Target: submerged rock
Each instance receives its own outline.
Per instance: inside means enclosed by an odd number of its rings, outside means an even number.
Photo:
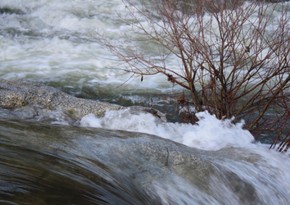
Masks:
[[[171,141],[154,136],[145,134],[120,131],[112,131],[100,129],[89,129],[67,126],[59,126],[21,122],[9,122],[0,120],[0,161],[5,161],[5,164],[0,163],[0,179],[3,183],[0,187],[1,199],[11,203],[23,203],[31,201],[49,201],[53,204],[53,200],[67,204],[70,200],[74,204],[179,204],[223,204],[227,205],[238,204],[263,204],[264,200],[260,198],[257,187],[253,184],[232,171],[214,162],[226,158],[222,153],[219,154],[197,150]],[[36,194],[34,190],[46,195]],[[257,177],[257,173],[251,177]]]
[[[20,15],[24,15],[25,13],[25,12],[21,10],[16,8],[4,7],[0,7],[0,15],[7,14],[11,14],[9,15],[13,14]]]
[[[118,105],[86,99],[77,98],[54,88],[48,86],[22,81],[7,81],[0,78],[0,107],[5,109],[6,116],[10,115],[16,118],[25,119],[30,119],[72,122],[80,119],[84,116],[91,113],[99,117],[102,117],[106,111],[124,109],[124,107]],[[131,107],[132,112],[149,112],[163,120],[165,120],[165,116],[157,110],[140,107]],[[6,111],[8,110],[13,111],[13,112]]]
[[[53,125],[44,123],[26,121],[22,119],[67,118],[73,120],[77,120],[91,112],[100,117],[108,110],[124,109],[124,107],[95,101],[76,98],[51,87],[22,82],[0,80],[0,111],[0,124],[0,197],[3,203],[10,204],[32,203],[47,204],[162,204],[170,205],[183,204],[221,204],[225,205],[240,204],[250,205],[269,204],[290,204],[289,178],[283,178],[283,172],[270,165],[265,158],[246,149],[228,148],[213,152],[194,149],[156,136],[131,132],[86,128],[64,125]],[[132,107],[130,112],[149,112],[156,116],[161,114],[151,109],[139,107]],[[11,120],[13,114],[19,121]]]

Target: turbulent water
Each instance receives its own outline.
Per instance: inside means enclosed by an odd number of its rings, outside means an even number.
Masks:
[[[124,68],[121,62],[120,62],[107,51],[100,46],[96,41],[100,33],[110,38],[121,38],[123,33],[127,32],[132,27],[120,20],[120,16],[126,12],[125,7],[120,0],[104,1],[93,1],[89,0],[81,1],[76,0],[72,1],[35,1],[31,0],[25,1],[9,1],[0,1],[0,12],[1,16],[0,23],[0,53],[1,64],[0,76],[5,79],[22,78],[28,78],[34,80],[40,80],[46,82],[54,82],[68,88],[76,88],[80,91],[84,87],[96,85],[100,88],[97,92],[102,92],[105,94],[109,90],[115,94],[123,90],[134,92],[144,89],[161,90],[164,86],[168,88],[167,84],[163,85],[163,82],[151,80],[143,84],[139,83],[140,79],[130,79],[130,76],[124,72],[119,68]],[[138,88],[135,87],[136,83],[138,83]],[[130,83],[125,83],[128,79]]]
[[[247,148],[226,148],[213,152],[200,151],[152,136],[143,134],[97,129],[85,129],[28,122],[6,121],[0,120],[0,204],[33,204],[37,205],[46,204],[149,204],[222,204],[226,205],[239,204],[252,205],[263,204],[289,204],[290,200],[289,178],[288,169],[290,165],[287,156],[281,156],[277,153],[268,154],[262,149],[256,146],[255,150]]]
[[[90,114],[86,116],[79,122],[82,127],[96,127],[89,131],[84,128],[65,126],[53,126],[39,123],[13,122],[0,121],[0,204],[203,204],[290,204],[290,194],[289,155],[269,151],[267,146],[254,143],[253,136],[247,131],[242,129],[242,123],[234,125],[229,121],[220,121],[207,113],[199,113],[200,121],[198,125],[164,122],[159,121],[150,114],[133,114],[124,110],[108,112],[102,119]],[[167,111],[169,117],[176,110],[171,97],[178,89],[161,76],[147,77],[142,82],[122,70],[125,65],[96,42],[100,34],[112,39],[118,40],[132,28],[128,23],[132,21],[126,14],[126,9],[121,0],[4,0],[0,0],[0,78],[9,80],[24,79],[43,83],[54,86],[79,97],[90,98],[126,105],[138,104],[157,107]],[[163,177],[157,172],[152,171],[151,184],[144,188],[141,174],[137,181],[132,181],[132,173],[140,165],[134,164],[134,169],[125,169],[100,161],[96,146],[92,146],[103,136],[121,136],[122,132],[116,130],[124,130],[136,133],[141,132],[156,135],[195,148],[206,150],[203,154],[219,168],[235,174],[229,176],[225,172],[209,185],[210,194],[198,187],[191,185],[185,180],[170,179],[172,173],[164,172],[164,186],[160,186]],[[152,45],[137,43],[146,52],[151,51]],[[151,161],[143,161],[142,156],[139,162],[150,166]],[[130,39],[139,39],[137,35],[131,33]],[[124,163],[132,164],[136,162],[124,159]],[[195,175],[191,170],[186,170],[187,175]],[[242,192],[246,188],[255,193]],[[111,129],[117,131],[105,131],[99,128]],[[91,133],[87,137],[83,137],[87,132]],[[212,151],[218,152],[215,157]],[[149,190],[155,187],[155,192]],[[172,59],[172,65],[176,65]],[[158,169],[152,165],[152,169]]]

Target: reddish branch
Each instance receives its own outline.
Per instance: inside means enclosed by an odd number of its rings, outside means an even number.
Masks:
[[[285,7],[286,3],[274,4],[261,3],[256,1],[246,2],[238,0],[222,1],[200,0],[185,1],[169,0],[163,1],[153,0],[149,6],[136,5],[129,0],[124,0],[132,19],[132,25],[144,39],[159,46],[163,52],[153,60],[152,56],[143,54],[134,44],[129,50],[127,45],[118,46],[108,41],[102,41],[112,52],[129,65],[128,71],[141,76],[160,73],[166,76],[169,81],[180,86],[189,91],[190,97],[188,103],[194,106],[196,112],[207,110],[219,118],[246,117],[247,121],[246,127],[253,132],[262,128],[268,129],[263,124],[270,110],[275,113],[277,109],[277,121],[282,126],[274,126],[285,136],[283,130],[289,121],[289,114],[285,115],[280,110],[289,113],[289,104],[290,86],[290,65],[290,15]],[[167,63],[167,58],[174,58],[181,63],[179,68],[172,68]],[[289,146],[289,137],[285,138],[281,147]],[[279,5],[279,16],[276,16],[275,8]]]

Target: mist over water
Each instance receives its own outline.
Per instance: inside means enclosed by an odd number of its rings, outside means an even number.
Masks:
[[[54,126],[38,123],[0,121],[0,204],[20,204],[24,201],[29,204],[181,204],[276,204],[290,204],[290,171],[289,154],[283,154],[268,150],[268,146],[254,142],[253,137],[248,131],[243,129],[243,123],[233,125],[231,121],[220,121],[206,112],[198,114],[201,120],[198,125],[194,125],[161,121],[152,115],[141,113],[131,113],[127,110],[107,112],[104,117],[97,117],[91,114],[84,117],[80,122],[81,128],[66,126]],[[130,32],[132,27],[128,22],[133,21],[126,14],[126,8],[121,0],[0,0],[0,78],[10,80],[23,79],[52,85],[78,97],[89,98],[116,103],[128,106],[138,104],[146,106],[154,106],[169,113],[168,118],[172,121],[176,121],[173,116],[176,108],[172,99],[180,88],[171,84],[162,76],[158,75],[144,78],[143,82],[124,71],[125,65],[97,42],[100,33],[113,40],[123,40],[123,34]],[[161,168],[146,158],[135,158],[134,154],[128,154],[128,159],[115,155],[120,162],[125,161],[119,168],[112,163],[105,164],[109,159],[102,160],[97,157],[111,154],[112,147],[119,148],[112,140],[108,150],[102,147],[103,153],[97,151],[107,142],[102,137],[137,137],[140,133],[152,134],[187,146],[179,145],[183,149],[197,148],[203,150],[202,155],[215,166],[216,174],[207,188],[213,192],[205,191],[203,185],[195,186],[188,182],[196,169],[178,170],[187,176],[182,179],[166,167],[164,176],[159,172]],[[145,52],[150,52],[152,47],[139,43]],[[170,66],[178,68],[178,63],[173,59],[169,59]],[[241,192],[241,197],[234,194],[245,188],[255,193]],[[132,32],[129,38],[136,39],[140,38]],[[133,165],[134,169],[129,166],[124,173],[124,164]],[[148,181],[142,182],[146,174]],[[106,132],[102,129],[115,130]],[[121,131],[131,131],[125,134]],[[143,168],[148,163],[149,168]],[[279,8],[275,13],[279,15]],[[134,175],[136,180],[132,181]]]

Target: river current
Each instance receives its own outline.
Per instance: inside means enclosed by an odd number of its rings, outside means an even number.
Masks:
[[[112,39],[118,40],[131,29],[130,19],[126,14],[126,7],[121,0],[0,0],[0,78],[8,80],[24,79],[53,86],[78,97],[94,99],[128,106],[133,105],[153,106],[167,112],[170,122],[157,121],[151,114],[132,114],[125,110],[108,112],[101,118],[91,115],[85,116],[80,122],[80,127],[74,127],[58,122],[54,125],[38,122],[24,122],[12,120],[0,120],[0,204],[126,204],[290,204],[290,170],[289,154],[284,154],[268,149],[268,145],[257,144],[250,133],[242,128],[243,123],[233,124],[229,121],[220,121],[206,112],[199,114],[200,121],[198,125],[175,123],[174,114],[177,110],[172,97],[181,89],[171,84],[161,76],[145,77],[143,81],[124,71],[125,65],[96,41],[100,34]],[[137,155],[133,157],[123,150],[119,154],[113,155],[114,159],[103,157],[111,154],[110,149],[121,147],[113,140],[104,141],[104,137],[118,138],[131,137],[135,138],[138,133],[145,133],[158,136],[180,143],[181,149],[199,149],[206,162],[213,162],[216,171],[206,189],[202,185],[192,183],[190,176],[197,173],[192,168],[174,172],[145,157]],[[138,46],[146,52],[150,52],[152,47],[141,42]],[[137,34],[130,33],[130,38],[138,38]],[[171,64],[176,65],[173,58]]]

